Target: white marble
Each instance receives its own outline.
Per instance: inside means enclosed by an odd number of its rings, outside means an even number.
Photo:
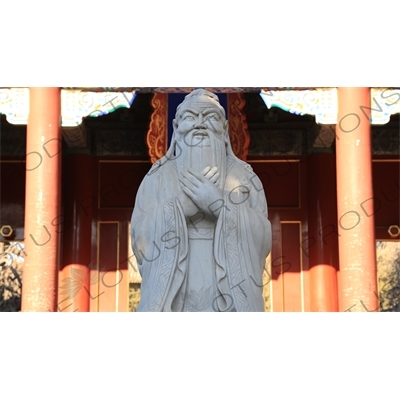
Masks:
[[[262,276],[266,258],[271,249],[271,227],[268,217],[267,203],[261,182],[250,166],[236,157],[231,149],[225,112],[216,95],[203,89],[197,89],[190,93],[178,107],[173,125],[174,131],[170,147],[166,155],[155,163],[142,182],[137,195],[131,222],[131,234],[132,246],[142,278],[141,295],[138,311],[264,311],[264,300],[262,294]]]

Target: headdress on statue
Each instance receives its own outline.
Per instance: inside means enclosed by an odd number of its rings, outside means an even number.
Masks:
[[[204,103],[209,103],[220,111],[221,115],[226,119],[226,115],[225,110],[220,104],[219,99],[217,95],[204,89],[195,89],[190,94],[186,95],[182,103],[177,106],[175,118],[179,115],[179,110],[185,105],[189,103],[191,104],[198,105],[204,107]]]

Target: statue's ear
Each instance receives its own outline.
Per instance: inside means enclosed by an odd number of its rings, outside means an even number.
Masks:
[[[178,124],[176,120],[177,119],[173,119],[172,123],[173,125],[173,129],[176,130],[178,126]]]

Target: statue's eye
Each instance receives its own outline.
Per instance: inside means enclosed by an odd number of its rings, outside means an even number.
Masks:
[[[187,120],[194,120],[194,117],[190,115],[187,115],[182,119]]]
[[[216,115],[214,114],[211,115],[206,117],[208,118],[205,119],[210,120],[217,121],[218,119]]]

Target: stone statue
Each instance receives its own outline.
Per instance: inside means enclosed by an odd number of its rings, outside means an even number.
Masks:
[[[154,164],[142,182],[138,191],[131,223],[132,246],[142,278],[141,298],[137,311],[264,311],[264,300],[262,294],[262,276],[266,258],[270,251],[271,243],[271,227],[268,217],[267,204],[262,184],[249,165],[236,157],[231,148],[225,111],[215,94],[202,89],[197,89],[190,93],[177,108],[173,123],[174,131],[170,147],[166,155]]]

